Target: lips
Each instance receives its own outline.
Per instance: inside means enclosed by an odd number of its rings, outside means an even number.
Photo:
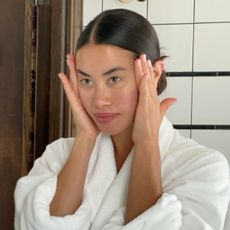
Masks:
[[[103,124],[108,123],[115,119],[119,114],[117,113],[98,113],[94,114],[95,119],[98,121],[98,122]]]

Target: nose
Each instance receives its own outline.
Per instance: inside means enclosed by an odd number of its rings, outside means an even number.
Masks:
[[[96,108],[101,109],[105,107],[107,107],[111,105],[112,104],[111,101],[111,93],[109,88],[104,85],[99,85],[101,86],[95,87],[94,98],[94,104]]]

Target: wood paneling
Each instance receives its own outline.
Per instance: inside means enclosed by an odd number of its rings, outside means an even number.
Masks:
[[[21,165],[22,163],[21,171],[21,175],[25,175],[31,167],[33,163],[34,141],[34,127],[35,105],[35,89],[36,75],[35,71],[36,67],[36,54],[35,56],[36,50],[36,11],[37,11],[36,7],[31,6],[27,1],[25,7],[25,28],[24,35],[25,33],[24,43],[24,70],[23,93],[23,124],[22,137],[23,135],[22,144],[22,158]]]
[[[58,0],[52,5],[51,16],[51,71],[50,78],[51,76],[50,85],[50,104],[49,127],[49,141],[52,141],[60,137],[64,137],[71,136],[73,132],[72,129],[73,127],[71,119],[71,114],[68,103],[64,94],[63,88],[61,87],[59,78],[57,76],[58,73],[62,71],[68,74],[68,70],[66,64],[66,54],[70,53],[74,53],[77,40],[82,29],[82,10],[83,0]]]
[[[50,19],[51,11],[51,6],[49,5],[38,6],[37,29],[37,55],[36,76],[37,74],[36,83],[36,109],[35,126],[35,130],[36,136],[35,134],[34,155],[34,159],[38,158],[44,151],[46,146],[49,142],[49,101],[50,91],[49,93],[50,87],[50,65],[51,61],[50,44],[51,30],[50,32],[51,17]]]
[[[33,164],[34,160],[40,156],[44,151],[48,142],[49,110],[49,97],[50,75],[50,5],[36,6],[29,4],[29,1],[26,1],[26,10],[25,33],[25,46],[24,87],[23,110],[23,162],[22,160],[23,168],[22,175],[26,174]]]
[[[51,18],[51,61],[50,84],[50,106],[49,113],[50,111],[49,126],[49,140],[50,142],[62,136],[63,136],[64,112],[63,89],[61,88],[60,81],[58,77],[58,73],[62,71],[62,73],[66,71],[65,57],[66,53],[66,27],[67,9],[67,5],[68,1],[64,0],[56,0],[54,5],[52,3]]]
[[[24,36],[24,1],[1,0],[0,5],[0,70],[1,74],[0,79],[0,154],[0,179],[1,183],[0,196],[0,229],[9,230],[13,230],[14,210],[13,194],[16,181],[20,176],[22,145],[22,112],[23,90],[23,72]]]
[[[67,42],[69,52],[73,54],[75,53],[76,45],[78,37],[79,37],[82,30],[83,22],[83,1],[81,0],[76,0],[78,1],[72,0],[71,0],[69,5],[70,11],[69,9],[69,14],[68,21],[69,19],[68,26],[69,24],[67,36],[68,35],[67,39],[68,43]],[[73,122],[72,115],[70,109],[68,109],[68,124],[65,126],[69,129],[66,130],[68,136],[75,136],[76,132],[75,128],[75,124]]]
[[[71,135],[71,114],[61,86],[59,78],[57,76],[58,72],[62,71],[66,72],[66,68],[65,57],[67,53],[74,52],[77,38],[81,29],[82,15],[82,0],[61,0],[51,1],[51,5],[37,6],[30,5],[30,1],[8,0],[0,0],[0,69],[1,73],[0,82],[0,172],[0,179],[2,183],[0,191],[0,229],[8,230],[13,229],[14,215],[14,204],[13,195],[17,179],[21,176],[27,174],[33,164],[34,160],[42,154],[47,144],[57,138]]]

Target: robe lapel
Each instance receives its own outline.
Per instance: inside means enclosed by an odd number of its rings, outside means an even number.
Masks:
[[[110,187],[101,205],[100,209],[95,217],[95,218],[91,226],[90,230],[101,230],[102,228],[115,213],[118,209],[125,206],[127,197],[131,166],[133,155],[133,151],[132,149],[130,153],[128,156],[119,172]],[[114,163],[115,161],[115,157],[113,157]]]

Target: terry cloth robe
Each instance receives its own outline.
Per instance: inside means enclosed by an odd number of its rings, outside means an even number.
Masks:
[[[160,139],[161,169],[163,188],[163,193],[156,203],[129,223],[124,226],[124,217],[133,153],[132,149],[118,174],[117,172],[113,146],[110,136],[102,133],[98,136],[89,162],[82,203],[74,214],[61,217],[50,216],[49,207],[56,190],[57,176],[67,159],[75,138],[60,139],[48,145],[42,157],[36,160],[34,166],[27,176],[20,179],[17,183],[15,193],[16,212],[15,217],[15,230],[22,230],[219,230],[223,229],[224,222],[230,197],[229,176],[229,166],[227,161],[221,153],[200,145],[192,140],[182,137],[165,117],[160,127]]]

